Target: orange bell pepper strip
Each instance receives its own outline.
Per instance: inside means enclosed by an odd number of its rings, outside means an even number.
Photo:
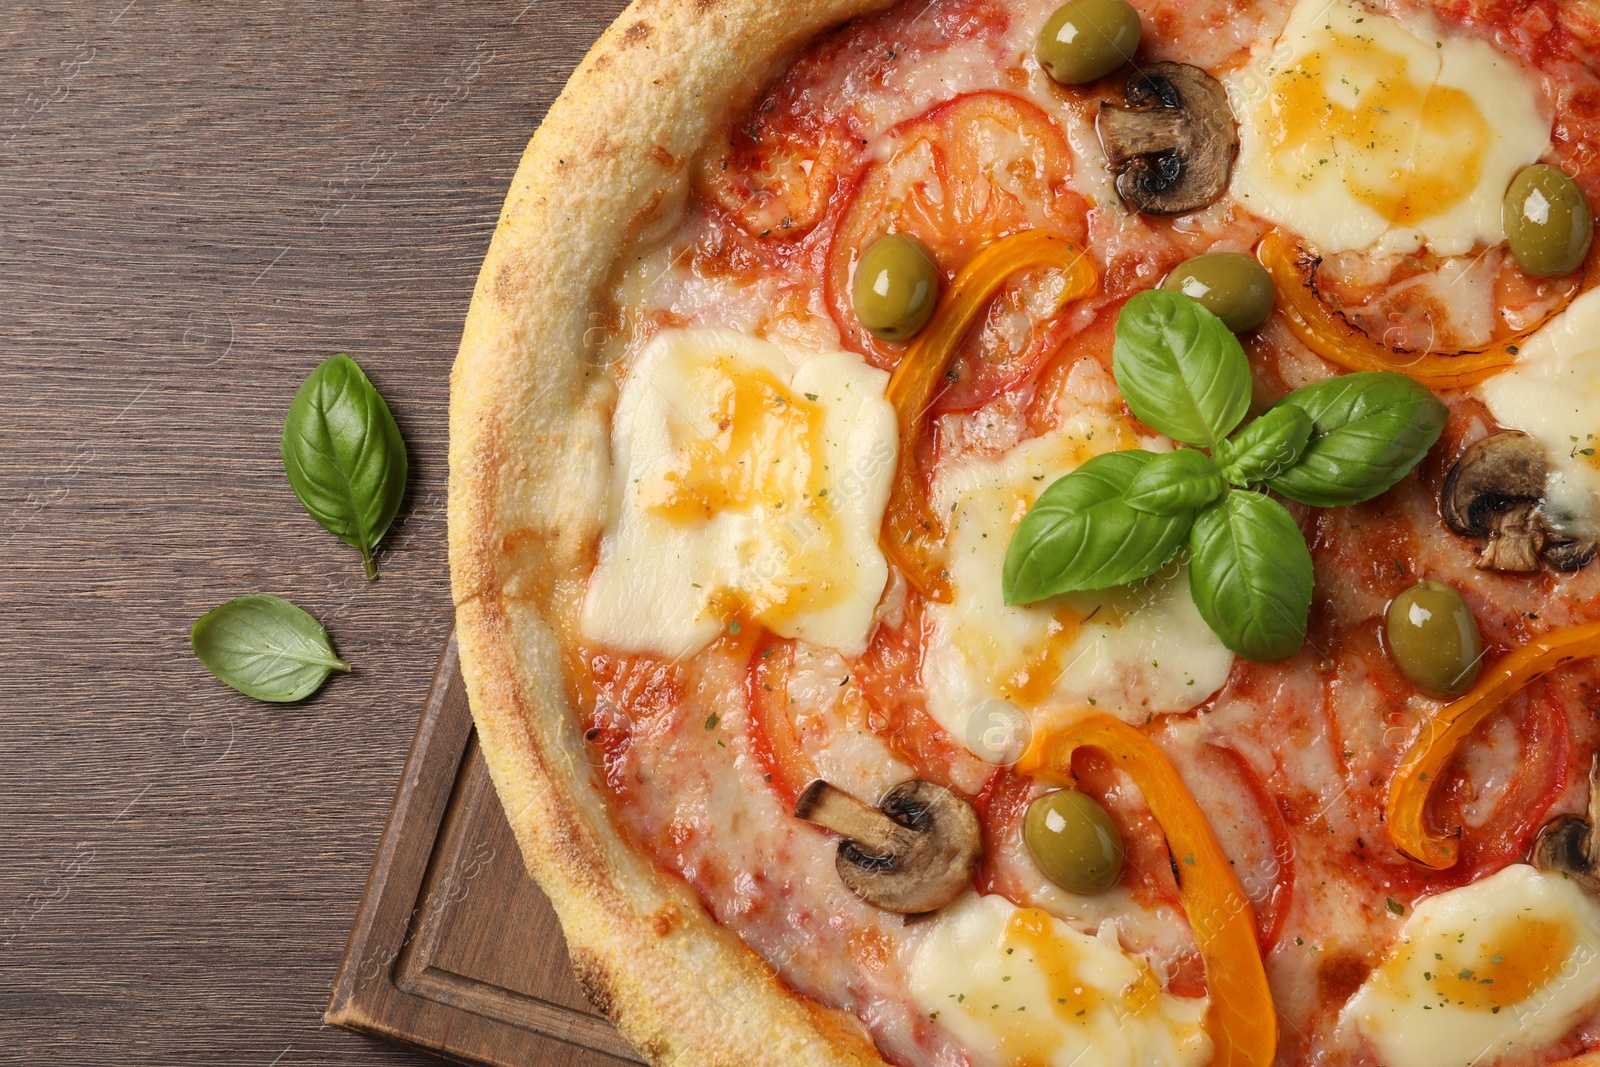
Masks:
[[[1280,314],[1292,333],[1315,354],[1349,371],[1391,371],[1403,373],[1435,389],[1462,388],[1493,376],[1515,364],[1519,344],[1548,320],[1548,316],[1528,329],[1481,349],[1450,354],[1398,352],[1382,345],[1326,305],[1316,294],[1315,274],[1319,260],[1282,233],[1273,230],[1261,239],[1256,256],[1274,280]],[[1582,274],[1574,276],[1552,315],[1564,307],[1582,288]]]
[[[1138,730],[1106,714],[1091,714],[1068,728],[1049,731],[1036,738],[1016,770],[1065,786],[1073,784],[1072,756],[1082,746],[1101,749],[1134,780],[1166,837],[1178,877],[1181,902],[1191,925],[1203,960],[1210,1001],[1204,1026],[1214,1046],[1211,1067],[1269,1067],[1277,1047],[1276,1015],[1257,940],[1252,906],[1203,812],[1159,747]]]
[[[881,535],[882,545],[910,583],[928,599],[947,603],[951,596],[943,559],[944,523],[929,507],[926,487],[916,456],[926,425],[926,414],[956,349],[1009,277],[1020,272],[1054,266],[1067,274],[1061,304],[1090,295],[1098,284],[1098,273],[1086,253],[1067,239],[1048,232],[1028,231],[1000,239],[982,250],[959,271],[933,317],[894,368],[886,393],[896,411],[899,425],[899,457]]]
[[[1402,853],[1420,866],[1444,870],[1457,863],[1459,828],[1442,835],[1430,826],[1427,811],[1432,791],[1466,738],[1511,695],[1543,675],[1577,659],[1600,655],[1600,622],[1559,629],[1533,640],[1506,655],[1484,674],[1468,693],[1435,712],[1425,723],[1406,751],[1390,782],[1385,816],[1390,838]]]

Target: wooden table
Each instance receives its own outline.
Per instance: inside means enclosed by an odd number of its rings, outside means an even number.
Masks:
[[[0,1061],[41,1064],[415,1064],[434,1062],[323,1025],[329,989],[450,619],[445,543],[447,377],[478,266],[521,149],[581,52],[622,6],[619,0],[478,0],[220,5],[157,0],[6,0],[0,20],[0,834]],[[358,358],[390,400],[412,451],[412,488],[369,586],[357,556],[302,514],[283,476],[277,448],[282,416],[301,377],[339,350]],[[321,618],[356,671],[298,707],[257,705],[212,680],[187,649],[188,626],[215,603],[253,590],[285,594]]]

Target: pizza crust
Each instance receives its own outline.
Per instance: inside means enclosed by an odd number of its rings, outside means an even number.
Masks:
[[[664,874],[619,834],[567,693],[564,654],[554,621],[573,616],[604,520],[614,386],[608,373],[589,358],[603,295],[627,249],[671,232],[681,220],[689,189],[689,164],[729,114],[748,102],[782,63],[817,34],[850,18],[885,9],[892,0],[815,0],[795,6],[756,0],[635,0],[590,50],[532,139],[517,171],[476,285],[451,383],[449,545],[460,656],[482,749],[528,869],[548,894],[564,929],[577,978],[591,1000],[653,1064],[746,1066],[752,1064],[884,1065],[860,1021],[789,990],[758,955],[710,917],[683,881]],[[1600,0],[1567,0],[1562,11],[1590,37],[1600,36]],[[1599,1053],[1565,1062],[1600,1067]]]
[[[449,519],[450,556],[461,661],[483,752],[527,864],[550,898],[565,930],[575,971],[589,997],[652,1064],[883,1064],[858,1020],[789,991],[766,962],[711,918],[687,887],[630,847],[611,821],[603,789],[566,692],[562,647],[554,627],[565,598],[578,597],[604,518],[614,388],[607,373],[587,359],[601,297],[626,249],[676,227],[687,199],[689,163],[731,111],[752,98],[782,62],[818,33],[851,17],[888,7],[886,0],[822,0],[797,6],[751,0],[636,0],[594,45],[536,133],[521,161],[478,279],[452,378]]]

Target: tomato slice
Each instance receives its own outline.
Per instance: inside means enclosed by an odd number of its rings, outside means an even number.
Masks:
[[[625,772],[636,740],[670,728],[679,714],[683,695],[682,678],[674,665],[647,655],[622,655],[585,651],[574,660],[585,682],[579,691],[587,694],[582,712],[586,745],[585,758],[604,772],[609,787],[619,796],[627,796],[633,778]]]
[[[1235,750],[1207,743],[1200,755],[1258,807],[1269,854],[1256,857],[1241,881],[1255,911],[1257,941],[1263,956],[1270,952],[1280,938],[1293,901],[1294,849],[1285,818],[1260,777],[1245,759]],[[1080,784],[1114,811],[1128,851],[1127,879],[1136,899],[1147,906],[1159,901],[1174,906],[1180,898],[1177,884],[1171,877],[1171,857],[1163,834],[1143,804],[1129,792],[1107,757],[1091,750],[1075,758]],[[1019,832],[1033,793],[1034,780],[1007,768],[995,773],[975,800],[984,837],[984,856],[974,879],[979,893],[1008,892],[997,860],[1003,844]]]
[[[767,782],[791,812],[800,792],[819,775],[814,763],[803,750],[789,710],[789,682],[794,662],[794,641],[767,634],[753,649],[746,671],[746,692],[751,750]]]
[[[1354,871],[1387,896],[1405,902],[1468,883],[1526,857],[1530,843],[1570,779],[1572,749],[1566,705],[1551,681],[1539,681],[1507,700],[1499,712],[1482,723],[1467,738],[1434,789],[1429,809],[1436,825],[1462,828],[1457,862],[1443,869],[1430,869],[1407,860],[1376,827],[1384,817],[1385,795],[1400,755],[1399,745],[1413,728],[1404,712],[1406,685],[1379,642],[1377,619],[1343,633],[1344,654],[1360,662],[1354,673],[1367,679],[1389,710],[1379,722],[1364,724],[1357,716],[1341,720],[1338,709],[1365,706],[1363,700],[1345,695],[1338,672],[1332,672],[1323,704],[1332,750],[1341,754],[1346,787],[1341,804],[1348,804],[1368,827],[1364,838],[1357,836]],[[1474,757],[1485,757],[1489,767],[1510,769],[1508,779],[1474,766]],[[1354,575],[1360,569],[1347,560],[1338,563],[1339,572]],[[1386,550],[1381,556],[1392,558],[1398,553]],[[1480,801],[1479,792],[1494,790]]]
[[[1086,748],[1075,754],[1073,764],[1078,788],[1098,800],[1111,815],[1123,837],[1125,860],[1123,879],[1136,903],[1147,909],[1163,904],[1182,911],[1182,900],[1165,834],[1131,777],[1117,768],[1111,756],[1098,748]]]
[[[1463,881],[1471,881],[1524,858],[1532,840],[1552,805],[1566,788],[1570,772],[1570,734],[1566,712],[1545,681],[1507,702],[1501,713],[1511,728],[1515,752],[1494,757],[1497,766],[1516,767],[1510,781],[1482,820],[1470,820],[1466,810],[1479,786],[1471,781],[1464,766],[1473,751],[1495,729],[1493,718],[1480,725],[1447,775],[1440,781],[1432,806],[1440,825],[1464,826],[1458,864],[1467,873]]]
[[[838,186],[840,171],[850,163],[851,146],[845,130],[837,124],[821,129],[781,128],[764,117],[735,127],[722,150],[707,153],[694,173],[700,191],[730,215],[742,230],[754,237],[793,240],[808,234],[823,218]]]
[[[989,48],[999,48],[1013,18],[1006,5],[996,0],[969,0],[953,5],[900,6],[876,16],[853,20],[818,38],[732,123],[721,146],[705,153],[694,174],[698,189],[736,220],[740,228],[753,237],[788,243],[810,233],[827,215],[835,194],[858,174],[868,142],[860,135],[863,122],[851,84],[858,83],[870,94],[902,65],[913,64],[960,41],[985,42]]]
[[[994,773],[974,802],[982,827],[983,854],[973,881],[979,894],[1005,893],[1009,887],[1002,884],[1003,875],[998,861],[1005,843],[1019,833],[1031,800],[1035,780],[1006,767]]]
[[[1370,857],[1365,873],[1371,882],[1403,900],[1415,899],[1474,882],[1509,865],[1526,859],[1534,836],[1568,783],[1572,772],[1569,724],[1561,701],[1549,692],[1548,683],[1540,683],[1507,702],[1496,718],[1482,723],[1462,746],[1462,753],[1441,778],[1429,809],[1440,824],[1463,827],[1456,864],[1438,871],[1409,862],[1397,854]],[[1494,754],[1495,765],[1515,768],[1508,783],[1486,811],[1471,819],[1468,812],[1477,790],[1487,783],[1476,782],[1470,771],[1471,754],[1483,749],[1498,720],[1510,728],[1515,752]]]
[[[908,233],[925,243],[948,279],[980,249],[1002,237],[1028,230],[1046,230],[1081,243],[1087,232],[1087,204],[1069,187],[1071,152],[1061,128],[1038,106],[1007,93],[988,91],[959,96],[897,126],[885,135],[886,152],[862,174],[843,212],[828,253],[826,293],[845,342],[881,367],[893,367],[905,346],[879,340],[862,328],[851,305],[850,283],[860,251],[888,232]],[[1040,269],[1017,278],[992,303],[985,321],[974,331],[952,365],[953,385],[935,402],[935,410],[969,410],[1027,379],[1072,330],[1060,312],[1060,272]]]
[[[864,655],[854,663],[854,673],[870,710],[868,728],[917,769],[917,776],[968,794],[978,793],[993,771],[944,730],[928,711],[921,676],[923,652],[922,601],[911,596],[899,626],[879,625]]]
[[[1091,359],[1100,363],[1104,371],[1102,381],[1112,381],[1111,372],[1115,324],[1126,299],[1114,298],[1097,311],[1093,320],[1075,334],[1050,358],[1039,372],[1034,392],[1024,413],[1030,430],[1036,435],[1042,435],[1058,428],[1061,421],[1061,402],[1063,394],[1068,392],[1068,380],[1080,360]]]
[[[976,793],[994,771],[953,739],[926,710],[920,678],[922,631],[919,609],[914,601],[900,627],[879,625],[865,654],[853,664],[851,672],[867,705],[866,727],[916,768],[916,776],[969,794]],[[790,707],[790,688],[796,660],[795,641],[765,633],[753,644],[747,664],[744,683],[751,753],[760,772],[782,803],[791,811],[800,792],[821,774],[804,747]]]
[[[1277,943],[1293,901],[1294,879],[1294,849],[1285,817],[1256,771],[1237,750],[1209,743],[1200,750],[1253,801],[1260,814],[1269,847],[1267,855],[1254,857],[1247,870],[1243,865],[1235,868],[1254,908],[1258,946],[1263,955],[1270,953]]]

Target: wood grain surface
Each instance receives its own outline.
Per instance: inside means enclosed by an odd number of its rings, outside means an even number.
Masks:
[[[528,873],[478,746],[454,637],[442,655],[341,962],[325,1018],[336,1025],[430,1051],[458,1062],[489,1067],[625,1067],[642,1059],[588,1001],[575,980],[559,923],[549,902]]]
[[[417,1064],[432,1061],[323,1025],[330,985],[450,618],[444,526],[447,378],[476,271],[521,149],[581,52],[622,6],[619,0],[436,0],[432,2],[199,4],[160,0],[5,0],[0,14],[0,696],[0,1061],[33,1064]],[[356,555],[302,514],[283,477],[277,448],[282,416],[301,377],[338,350],[356,357],[390,400],[412,451],[410,494],[381,556],[382,580],[366,584]],[[216,683],[188,652],[188,626],[215,603],[252,590],[282,593],[321,618],[355,670],[298,707],[258,705]]]

